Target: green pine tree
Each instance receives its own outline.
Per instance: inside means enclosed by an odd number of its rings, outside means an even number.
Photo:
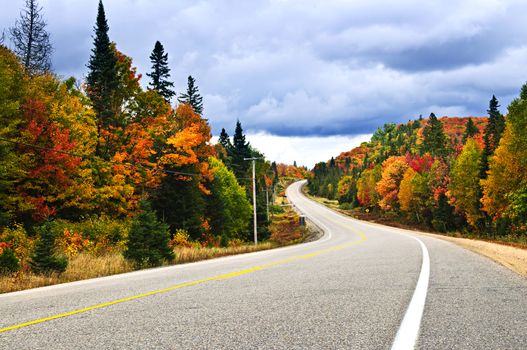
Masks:
[[[222,128],[219,138],[218,142],[227,150],[229,150],[232,146],[232,142],[231,144],[230,138],[228,134],[225,130],[226,129]]]
[[[168,225],[158,221],[156,214],[151,208],[149,202],[143,201],[141,204],[141,211],[134,219],[128,237],[127,249],[123,252],[125,258],[134,262],[139,267],[159,266],[165,261],[170,261],[175,258],[174,254],[168,245],[170,239],[170,235],[168,229]]]
[[[489,115],[488,122],[484,130],[484,147],[482,155],[481,170],[481,178],[487,178],[486,174],[489,168],[489,159],[492,155],[498,146],[505,129],[505,118],[499,111],[500,104],[494,94],[489,103],[489,108],[487,111]]]
[[[431,113],[428,122],[423,131],[423,142],[421,146],[421,153],[429,153],[433,156],[444,157],[448,156],[447,138],[444,132],[442,122],[438,120],[434,113]]]
[[[446,232],[454,227],[453,226],[452,219],[454,215],[454,209],[448,202],[447,196],[443,193],[441,193],[437,201],[436,206],[432,210],[432,225],[434,229],[440,232]]]
[[[168,224],[171,232],[180,229],[186,230],[192,239],[200,239],[203,233],[202,220],[205,210],[206,205],[203,193],[199,187],[199,177],[194,177],[188,181],[181,180],[174,176],[167,176],[162,179],[160,186],[154,192],[152,198],[152,205],[161,220]],[[192,173],[197,171],[195,167],[188,166],[170,170]]]
[[[229,155],[231,160],[231,165],[235,174],[239,181],[243,184],[247,184],[247,181],[241,181],[242,178],[246,178],[248,176],[249,162],[243,159],[252,157],[251,156],[250,146],[245,137],[242,126],[239,119],[236,124],[235,133],[234,131],[232,146],[231,151]]]
[[[187,89],[186,93],[180,95],[177,102],[188,104],[192,107],[194,111],[200,115],[202,115],[203,111],[203,98],[199,93],[199,89],[195,84],[195,80],[192,76],[188,76],[188,82]]]
[[[20,266],[19,260],[16,256],[14,250],[10,248],[5,248],[0,255],[0,275],[8,275],[13,273],[19,270]]]
[[[35,273],[44,274],[49,274],[53,272],[61,273],[65,271],[68,264],[68,259],[64,256],[56,255],[55,251],[56,245],[55,246],[56,237],[53,231],[52,231],[50,223],[46,223],[38,229],[41,238],[37,241],[34,254],[31,257],[30,264],[31,268]]]
[[[465,129],[462,140],[462,143],[465,144],[468,139],[475,136],[479,134],[479,130],[474,123],[473,124],[472,118],[469,118],[466,124]]]
[[[167,102],[176,94],[171,88],[174,86],[173,82],[167,81],[170,76],[170,69],[168,66],[168,55],[169,54],[165,53],[163,45],[158,41],[156,41],[155,46],[150,56],[150,58],[152,65],[152,72],[146,74],[151,78],[151,82],[149,83],[149,87],[153,90],[157,91],[160,95],[164,97]]]
[[[97,126],[99,134],[102,129],[110,125],[116,124],[115,115],[115,110],[113,106],[114,95],[119,85],[117,71],[117,58],[112,48],[108,34],[109,29],[102,1],[100,1],[98,7],[98,11],[95,29],[94,47],[87,66],[89,70],[87,77],[87,94],[92,102],[94,110],[97,116]],[[102,153],[98,144],[97,149],[98,156]]]

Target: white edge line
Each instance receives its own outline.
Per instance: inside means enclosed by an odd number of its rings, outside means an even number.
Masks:
[[[406,350],[415,349],[419,334],[420,326],[424,310],[428,289],[430,273],[430,261],[428,249],[424,243],[418,238],[406,233],[401,232],[401,230],[394,230],[390,227],[383,227],[383,229],[388,230],[415,240],[420,244],[422,255],[422,260],[421,269],[415,289],[409,304],[394,340],[392,344],[391,350]],[[378,227],[367,222],[346,216],[327,207],[319,203],[312,201],[314,203],[339,217],[371,227]]]
[[[420,245],[422,253],[422,261],[421,270],[419,276],[413,295],[397,333],[391,348],[393,350],[407,350],[415,348],[418,338],[421,321],[423,315],[428,288],[430,272],[430,262],[428,250],[423,242],[419,239],[410,235],[402,234],[408,237],[416,240]]]

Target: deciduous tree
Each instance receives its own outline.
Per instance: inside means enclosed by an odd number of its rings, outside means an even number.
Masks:
[[[479,221],[483,218],[480,206],[481,191],[479,177],[481,166],[481,150],[477,142],[472,139],[468,139],[461,153],[452,166],[450,179],[449,192],[450,201],[457,211],[463,214],[466,218],[469,225],[476,229],[481,229],[481,224]]]

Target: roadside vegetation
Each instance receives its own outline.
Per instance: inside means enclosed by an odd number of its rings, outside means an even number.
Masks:
[[[110,31],[103,4],[99,2],[86,81],[59,78],[52,70],[51,53],[53,49],[38,2],[31,0],[10,32],[13,50],[0,43],[0,292],[4,292],[131,271],[136,269],[194,261],[270,248],[301,241],[303,233],[298,230],[298,218],[270,203],[269,216],[267,198],[273,198],[281,176],[305,176],[306,169],[272,163],[246,140],[241,123],[237,121],[232,138],[223,128],[218,144],[211,144],[211,128],[203,115],[205,108],[195,77],[188,76],[186,92],[176,93],[173,88],[167,54],[159,40],[154,44],[150,58],[152,65],[147,89],[140,84],[141,76],[133,65],[133,60],[118,49],[118,44],[110,40]],[[252,245],[252,163],[245,158],[256,158],[256,183],[257,223],[260,245]]]
[[[376,131],[369,142],[328,161],[317,163],[309,180],[309,193],[321,199],[326,204],[358,218],[397,226],[408,227],[461,237],[475,238],[506,243],[525,248],[527,244],[527,140],[525,132],[527,128],[527,84],[521,90],[520,96],[508,106],[508,115],[504,116],[500,113],[498,100],[493,96],[488,107],[489,117],[473,118],[438,118],[432,113],[428,119],[420,118],[401,125],[388,124]]]

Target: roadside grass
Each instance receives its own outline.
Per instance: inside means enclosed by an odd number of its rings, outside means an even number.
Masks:
[[[175,260],[164,265],[181,264],[227,256],[266,250],[299,243],[316,239],[319,233],[315,227],[300,225],[300,216],[288,205],[288,201],[285,195],[285,188],[290,184],[285,182],[281,184],[282,188],[281,194],[276,197],[271,209],[271,223],[269,228],[271,232],[270,240],[255,245],[250,243],[234,242],[227,247],[207,246],[187,241],[185,237],[179,240],[173,240],[173,247],[175,254]],[[101,250],[97,253],[83,251],[71,257],[66,271],[60,274],[54,273],[47,275],[38,275],[31,272],[27,263],[23,264],[23,269],[12,275],[0,275],[0,294],[34,288],[130,272],[137,270],[132,263],[124,258],[122,254],[123,245],[115,249]]]
[[[12,275],[0,275],[0,294],[34,288],[100,277],[129,272],[136,270],[133,264],[125,259],[120,251],[112,251],[101,255],[96,255],[84,252],[70,258],[68,266],[65,272],[61,274],[55,273],[48,275],[38,275],[26,270],[22,270]],[[203,247],[198,245],[184,246],[175,246],[174,250],[176,257],[174,261],[164,265],[182,264],[221,257],[266,250],[302,242],[308,235],[308,230],[298,224],[298,217],[290,209],[281,214],[274,215],[271,227],[272,235],[271,240],[257,244],[244,244],[226,247]]]
[[[111,252],[101,256],[97,256],[89,253],[82,253],[70,258],[68,266],[65,272],[61,274],[54,273],[49,275],[38,275],[28,271],[22,271],[10,276],[0,276],[0,293],[5,293],[63,283],[100,277],[129,272],[136,270],[133,264],[125,259],[120,252]],[[219,257],[253,252],[270,249],[280,246],[281,245],[274,242],[264,242],[257,245],[244,245],[229,247],[175,247],[176,259],[171,263],[164,264],[166,266],[176,264],[181,264],[216,258]]]
[[[54,273],[49,275],[38,275],[28,271],[20,271],[13,275],[9,276],[0,276],[0,293],[4,293],[56,284],[111,275],[116,274],[133,271],[133,265],[124,259],[120,253],[115,252],[98,256],[86,253],[81,253],[71,258],[65,272],[61,274]]]
[[[278,244],[271,242],[264,242],[257,245],[245,245],[229,247],[176,247],[175,250],[176,255],[175,264],[181,264],[216,258],[220,257],[253,252],[275,248]]]

